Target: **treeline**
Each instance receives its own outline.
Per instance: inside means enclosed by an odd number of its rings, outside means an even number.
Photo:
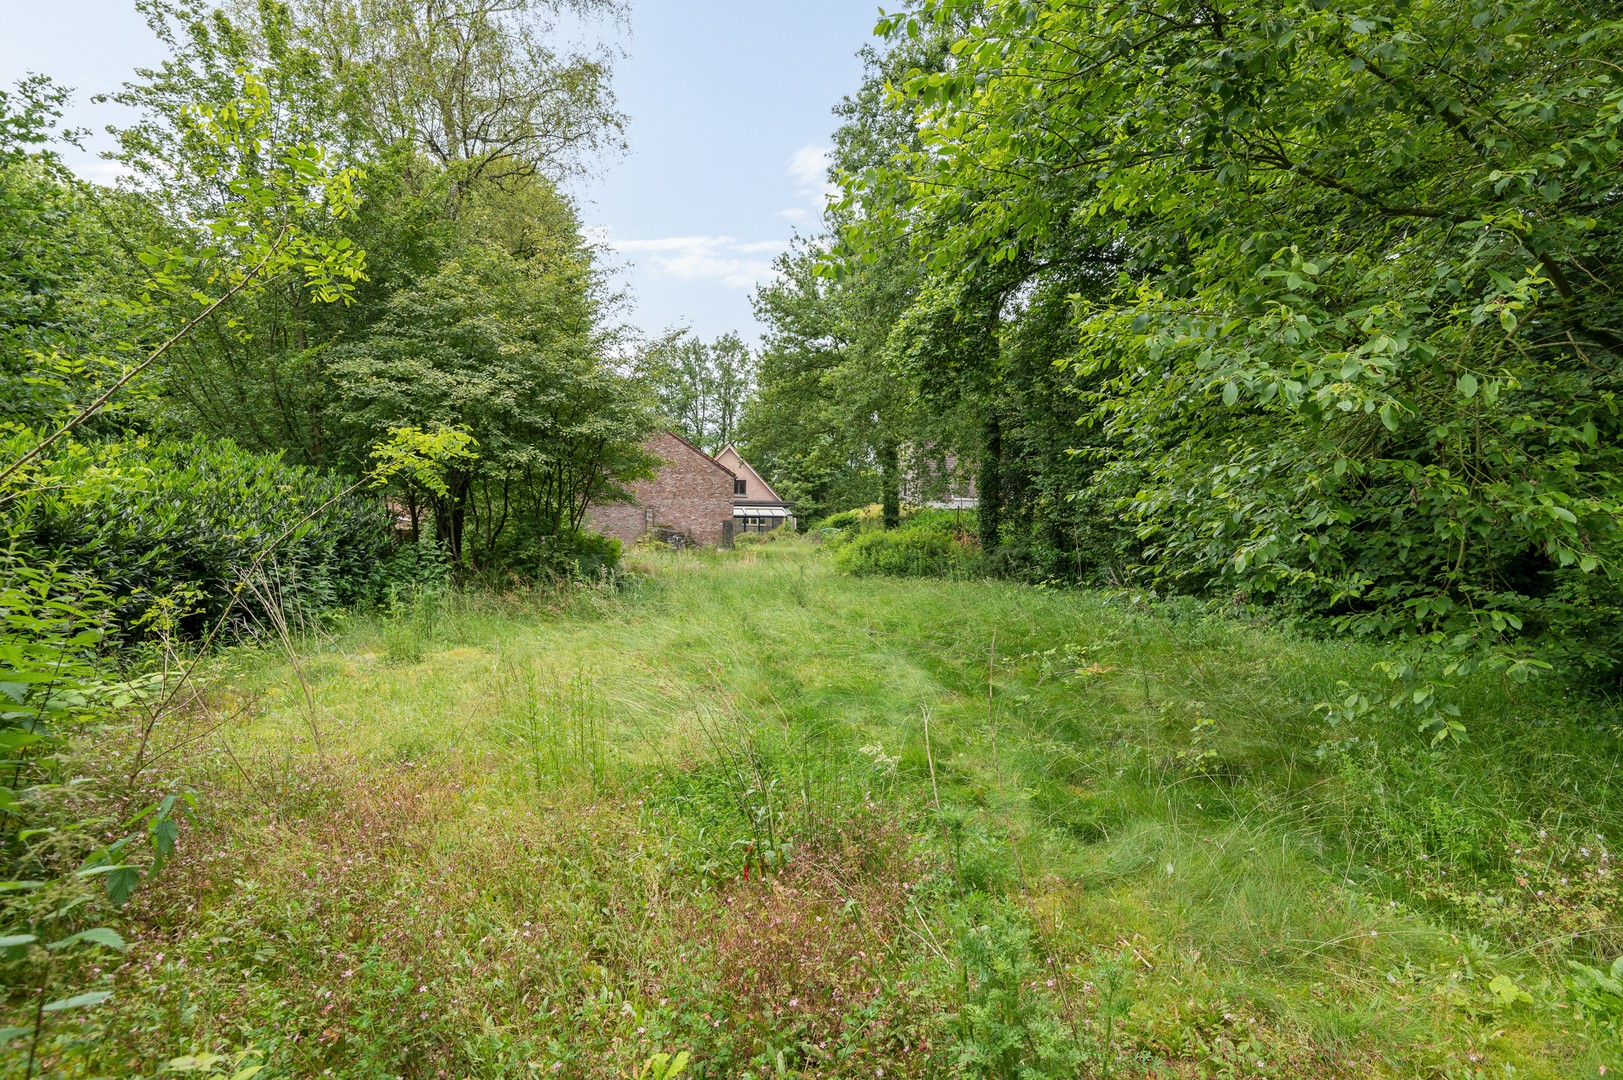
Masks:
[[[0,94],[0,767],[0,922],[8,1059],[20,1074],[54,1075],[95,1043],[95,1007],[112,995],[110,954],[126,951],[115,910],[172,856],[199,797],[163,778],[157,765],[236,718],[199,666],[215,646],[249,636],[278,644],[295,664],[303,638],[339,607],[376,604],[418,611],[455,575],[506,585],[593,574],[618,559],[618,544],[581,529],[587,502],[648,471],[641,443],[656,414],[647,378],[613,361],[620,347],[601,270],[560,182],[620,139],[605,55],[554,50],[558,20],[619,15],[613,0],[242,0],[139,0],[169,56],[112,95],[139,119],[115,134],[122,178],[111,188],[78,180],[60,160],[67,91],[38,76]]]
[[[746,450],[805,505],[832,510],[873,498],[894,506],[912,455],[950,456],[979,482],[981,542],[993,564],[1033,578],[1096,581],[1271,605],[1337,633],[1410,641],[1442,673],[1485,665],[1520,677],[1546,664],[1616,678],[1623,599],[1617,584],[1623,500],[1617,397],[1623,354],[1622,19],[1613,3],[1532,1],[1353,5],[1310,0],[1072,4],[1049,0],[921,0],[879,23],[889,48],[869,55],[865,85],[843,104],[831,171],[844,188],[821,233],[784,257],[757,305],[770,330]]]
[[[266,512],[272,506],[315,516],[282,543],[331,551],[320,572],[304,575],[317,596],[351,600],[376,591],[378,557],[393,528],[432,543],[450,566],[510,579],[558,573],[594,541],[581,529],[587,502],[647,470],[638,444],[653,421],[652,392],[609,360],[619,341],[597,257],[559,184],[621,139],[605,52],[556,50],[557,20],[618,15],[611,0],[478,0],[468,3],[139,0],[169,56],[110,96],[140,118],[116,134],[117,188],[85,184],[66,172],[54,150],[66,92],[37,77],[0,100],[0,412],[9,462],[68,423],[73,429],[7,479],[5,531],[12,558],[116,579],[151,601],[167,589],[216,591],[227,569],[184,556],[191,532],[270,540],[297,521]],[[399,460],[412,436],[440,449],[432,469]],[[210,509],[210,492],[236,488],[255,505]],[[337,522],[365,518],[372,532],[333,542]],[[199,484],[172,484],[170,469],[206,471]],[[238,528],[240,514],[264,516],[265,528]],[[309,506],[303,495],[345,491]]]

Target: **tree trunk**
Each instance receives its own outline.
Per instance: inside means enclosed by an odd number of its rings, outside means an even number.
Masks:
[[[887,437],[882,443],[880,449],[880,461],[882,493],[883,527],[887,530],[898,528],[900,522],[900,478],[899,445],[894,439]]]
[[[435,521],[437,542],[450,556],[453,563],[460,566],[462,562],[466,516],[466,507],[471,481],[468,477],[457,477],[450,480],[446,495],[435,499],[436,506]]]
[[[1000,423],[995,413],[989,410],[984,422],[982,450],[978,472],[978,530],[982,550],[989,554],[999,545],[1002,506],[1001,475],[1002,440]]]

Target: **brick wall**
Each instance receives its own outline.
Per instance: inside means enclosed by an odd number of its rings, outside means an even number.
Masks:
[[[678,532],[696,545],[715,546],[722,544],[731,525],[733,512],[733,474],[675,435],[661,432],[643,444],[648,452],[667,462],[655,478],[630,485],[635,502],[589,506],[587,519],[592,528],[632,546],[649,530],[650,520],[654,530]]]

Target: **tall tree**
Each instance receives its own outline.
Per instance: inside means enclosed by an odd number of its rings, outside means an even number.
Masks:
[[[335,164],[352,167],[360,209],[344,218],[302,223],[366,257],[368,273],[346,308],[312,305],[294,286],[233,304],[229,320],[174,351],[162,370],[170,426],[227,435],[254,449],[285,451],[295,462],[356,465],[356,444],[345,439],[335,349],[366,339],[400,290],[414,288],[448,263],[494,243],[520,259],[550,258],[563,245],[558,280],[572,280],[589,308],[589,275],[567,273],[579,248],[579,223],[556,191],[555,179],[617,137],[606,59],[549,49],[557,17],[615,13],[613,3],[516,0],[466,3],[396,0],[341,2],[241,0],[222,9],[200,0],[138,0],[150,23],[172,53],[160,66],[142,72],[116,97],[143,112],[141,121],[120,132],[120,160],[133,171],[133,185],[172,222],[206,219],[226,193],[194,138],[196,109],[229,99],[237,70],[246,66],[261,72],[268,99],[264,117],[280,147],[321,144]]]
[[[707,344],[682,331],[650,344],[638,362],[639,372],[650,384],[666,422],[686,439],[714,455],[739,438],[739,420],[754,389],[754,359],[739,336],[731,332]]]
[[[823,237],[803,242],[778,261],[779,276],[756,291],[756,314],[767,326],[759,401],[747,423],[751,447],[811,507],[828,510],[833,504],[823,502],[844,479],[873,476],[887,528],[899,523],[904,448],[931,438],[912,438],[917,414],[913,389],[898,368],[889,340],[921,283],[919,265],[903,245],[871,245],[832,274],[827,273],[840,231],[870,210],[852,198],[825,210]],[[859,177],[915,146],[911,107],[894,99],[887,86],[916,66],[939,67],[944,57],[944,41],[933,38],[885,55],[864,50],[865,76],[861,89],[834,109],[840,118],[828,171],[831,179]],[[789,429],[799,433],[798,448],[771,431],[793,415]]]
[[[416,286],[398,291],[366,339],[335,349],[334,370],[341,397],[337,412],[358,451],[403,426],[456,428],[475,438],[477,455],[451,464],[443,491],[409,487],[403,494],[429,504],[439,540],[454,559],[476,566],[488,566],[515,535],[526,545],[580,529],[589,500],[614,494],[621,482],[643,475],[647,464],[638,447],[652,420],[635,385],[608,365],[596,321],[590,254],[582,245],[549,258],[520,258],[495,244],[474,246]]]
[[[899,44],[932,27],[954,34],[953,65],[897,83],[916,113],[921,145],[862,176],[858,240],[884,251],[901,235],[936,276],[1043,259],[1057,248],[1094,253],[1121,277],[1081,305],[1068,365],[1097,396],[1095,420],[1116,443],[1098,480],[1149,547],[1143,572],[1166,585],[1281,597],[1357,633],[1406,635],[1522,675],[1538,662],[1532,648],[1615,667],[1623,436],[1611,404],[1623,355],[1622,205],[1615,194],[1623,123],[1623,79],[1612,60],[1623,40],[1615,4],[1536,1],[1358,5],[1307,0],[1256,0],[1219,7],[1176,0],[1075,5],[1052,0],[926,0],[880,24]]]
[[[560,14],[584,20],[621,13],[621,0],[292,0],[301,35],[335,77],[341,107],[379,144],[410,147],[449,173],[453,213],[464,193],[485,184],[502,185],[543,175],[555,180],[563,173],[583,167],[598,152],[618,145],[623,123],[610,84],[612,58],[607,49],[568,51],[556,47]]]

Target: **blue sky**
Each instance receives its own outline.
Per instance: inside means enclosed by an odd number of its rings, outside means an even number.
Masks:
[[[612,30],[608,36],[626,51],[614,78],[622,109],[630,115],[628,153],[599,161],[594,176],[571,186],[593,235],[612,246],[611,261],[634,304],[624,318],[651,335],[684,324],[706,339],[734,330],[753,341],[758,332],[749,298],[795,230],[813,228],[824,195],[822,156],[835,123],[831,108],[857,85],[862,67],[854,54],[869,38],[880,5],[874,0],[634,0],[628,30]],[[77,90],[71,124],[97,130],[121,119],[115,107],[90,105],[90,95],[115,89],[138,67],[155,63],[162,54],[129,0],[0,0],[0,83],[8,85],[30,70],[50,75]],[[83,175],[106,180],[109,167],[89,153],[74,162]],[[91,140],[92,150],[107,147],[103,137]]]

